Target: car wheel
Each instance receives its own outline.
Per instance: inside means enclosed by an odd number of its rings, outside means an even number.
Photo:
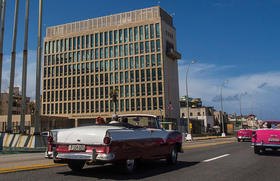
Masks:
[[[136,168],[136,162],[133,158],[132,160],[128,160],[124,161],[121,163],[122,167],[122,169],[123,169],[125,173],[133,173]]]
[[[173,165],[177,163],[178,152],[177,151],[176,147],[173,147],[169,155],[168,155],[166,160],[168,164]]]
[[[257,146],[255,146],[254,149],[254,153],[257,154],[261,154],[261,148]]]
[[[73,171],[81,171],[85,164],[85,161],[76,160],[72,160],[68,162],[68,167]]]
[[[240,142],[240,139],[238,137],[238,142]]]

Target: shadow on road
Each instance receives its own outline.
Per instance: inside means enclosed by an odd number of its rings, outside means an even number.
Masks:
[[[124,174],[122,170],[116,166],[110,165],[94,167],[89,167],[84,169],[80,172],[71,172],[73,171],[65,172],[59,172],[56,174],[62,174],[66,176],[70,175],[75,176],[88,177],[92,177],[102,179],[124,180],[131,179],[141,179],[169,172],[196,165],[200,162],[188,162],[180,161],[175,165],[167,165],[165,162],[161,161],[148,161],[150,162],[145,162],[139,165],[133,174]]]
[[[267,150],[263,153],[259,155],[264,156],[273,156],[271,157],[275,156],[273,157],[279,157],[280,155],[280,151],[277,151]]]

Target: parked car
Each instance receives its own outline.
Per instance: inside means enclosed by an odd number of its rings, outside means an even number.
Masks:
[[[50,135],[48,138],[48,149],[45,153],[45,157],[54,160],[54,162],[65,163],[74,171],[78,171],[82,169],[85,164],[90,165],[99,164],[114,163],[123,167],[126,171],[131,172],[135,169],[136,161],[143,159],[166,159],[167,163],[172,164],[176,164],[177,160],[178,152],[183,152],[182,147],[182,134],[177,131],[168,131],[161,128],[156,116],[150,115],[134,114],[132,115],[123,115],[119,117],[122,119],[126,117],[127,123],[118,123],[88,126],[59,130],[50,131]]]
[[[254,152],[257,154],[264,153],[266,149],[271,149],[275,151],[278,151],[276,150],[280,149],[280,121],[264,121],[261,127],[263,128],[259,129],[258,129],[252,133],[252,146],[254,146]]]
[[[252,134],[253,130],[247,129],[240,129],[237,133],[237,138],[238,142],[243,141],[251,141],[252,137]]]

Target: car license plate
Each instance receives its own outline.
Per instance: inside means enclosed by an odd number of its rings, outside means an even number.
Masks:
[[[70,150],[68,151],[85,151],[85,145],[69,145],[68,149]]]
[[[269,138],[269,142],[280,142],[280,139],[274,138]]]

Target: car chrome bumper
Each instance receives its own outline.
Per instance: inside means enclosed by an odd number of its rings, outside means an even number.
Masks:
[[[238,139],[251,139],[251,137],[242,136],[238,136]]]
[[[279,147],[280,149],[280,144],[264,143],[251,143],[251,146],[255,146],[268,147]]]
[[[94,160],[103,161],[110,161],[114,159],[115,158],[115,154],[113,153],[107,153],[109,154],[101,153],[90,152],[80,153],[59,153],[47,151],[45,153],[45,158],[54,159],[68,159],[83,160],[96,161]]]

